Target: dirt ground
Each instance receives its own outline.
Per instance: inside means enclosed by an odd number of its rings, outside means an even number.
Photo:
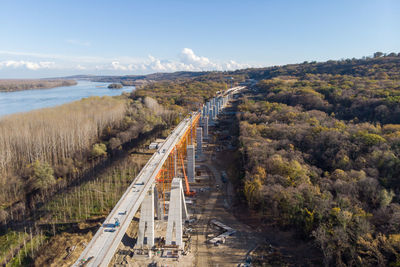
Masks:
[[[157,256],[134,256],[126,255],[128,251],[133,249],[137,234],[137,221],[135,230],[130,226],[131,232],[127,234],[126,242],[122,242],[114,259],[110,266],[148,266],[153,263],[158,264],[155,266],[236,266],[245,259],[247,253],[259,243],[263,241],[259,236],[257,232],[253,232],[250,227],[236,220],[232,212],[227,208],[228,202],[225,196],[227,186],[221,182],[219,166],[213,163],[212,159],[216,159],[213,153],[214,148],[211,144],[204,153],[203,157],[204,161],[197,161],[196,164],[201,171],[200,182],[195,183],[190,186],[198,192],[193,200],[193,204],[187,204],[191,218],[197,218],[196,222],[192,223],[190,227],[193,230],[191,234],[191,253],[185,256],[180,256],[179,259],[162,258]],[[219,231],[210,227],[209,222],[211,219],[215,219],[238,231],[232,236],[227,238],[225,243],[218,246],[206,243],[208,235],[219,235]],[[165,236],[166,221],[156,221],[156,237]]]
[[[49,240],[48,244],[44,245],[38,254],[39,254],[35,259],[34,266],[71,266],[76,260],[83,251],[86,245],[91,239],[93,235],[92,231],[98,227],[99,223],[97,221],[92,223],[82,223],[78,225],[79,229],[74,233],[65,232],[57,235],[53,237]]]
[[[248,252],[257,246],[257,244],[263,241],[250,227],[242,223],[235,218],[230,210],[230,206],[232,201],[227,193],[227,185],[223,183],[220,176],[221,170],[221,166],[215,159],[217,158],[214,152],[215,150],[211,144],[206,155],[208,160],[206,166],[209,168],[211,189],[209,195],[201,198],[198,206],[200,210],[199,215],[198,233],[195,245],[197,249],[196,253],[194,266],[235,266],[244,261]],[[211,228],[208,223],[211,219],[215,219],[232,228],[237,231],[234,235],[227,238],[226,243],[216,246],[206,243],[206,236],[215,232]]]

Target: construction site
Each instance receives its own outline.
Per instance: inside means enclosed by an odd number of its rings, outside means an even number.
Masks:
[[[232,224],[235,220],[229,212],[228,200],[226,193],[227,186],[222,182],[220,173],[215,165],[209,160],[205,160],[206,156],[215,160],[216,155],[212,153],[213,145],[206,145],[204,153],[204,158],[197,161],[196,166],[196,183],[190,183],[190,189],[197,194],[185,198],[189,217],[183,222],[182,246],[174,245],[166,245],[165,238],[168,223],[166,219],[155,220],[155,243],[153,247],[147,246],[140,248],[135,247],[138,236],[138,229],[140,217],[140,212],[137,213],[115,255],[112,262],[113,266],[218,266],[233,266],[237,263],[242,261],[254,240],[249,242],[248,234],[238,233]],[[227,254],[231,263],[227,262]]]
[[[192,139],[198,141],[187,146],[187,158],[179,157],[176,168],[167,168],[159,178],[150,199],[155,204],[154,209],[150,208],[150,212],[154,217],[154,233],[143,227],[145,217],[149,218],[148,210],[140,210],[136,213],[109,266],[236,266],[246,262],[247,253],[253,249],[256,244],[263,241],[249,227],[237,221],[231,211],[233,192],[228,180],[227,172],[223,167],[224,156],[232,147],[230,142],[215,144],[217,138],[227,139],[223,132],[219,130],[218,119],[208,123],[208,131],[201,131],[198,127]],[[221,117],[230,112],[230,106],[228,103],[220,115]],[[167,181],[171,176],[171,170],[177,171],[172,176],[180,178]],[[184,196],[179,203],[172,203],[174,198],[178,198]],[[170,227],[172,219],[176,221],[174,229]],[[154,149],[157,145],[153,143],[150,148]],[[155,201],[155,195],[159,195],[159,200]],[[182,151],[177,150],[177,155],[182,154]],[[189,168],[192,163],[195,169]],[[146,198],[142,204],[142,209],[145,204]],[[169,162],[167,167],[175,163]]]
[[[248,252],[261,240],[251,228],[237,221],[232,212],[233,190],[228,177],[230,172],[225,169],[223,162],[228,160],[233,141],[229,139],[229,131],[220,129],[219,118],[225,117],[234,116],[231,106],[242,87],[229,89],[224,95],[217,96],[206,103],[200,111],[192,114],[177,126],[166,140],[158,139],[151,143],[148,148],[154,154],[130,186],[77,260],[74,266],[234,266],[245,263]],[[216,143],[216,139],[225,141]]]

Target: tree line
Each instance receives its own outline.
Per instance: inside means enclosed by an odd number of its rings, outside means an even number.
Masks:
[[[164,108],[181,112],[198,109],[205,101],[215,96],[217,91],[226,90],[228,85],[221,77],[214,78],[203,78],[196,79],[187,79],[175,81],[165,81],[152,83],[148,84],[141,88],[133,91],[133,96],[136,100],[137,98],[150,97],[158,101]]]

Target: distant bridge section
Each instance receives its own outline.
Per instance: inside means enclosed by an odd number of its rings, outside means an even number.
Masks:
[[[237,86],[239,87],[234,87],[227,90],[228,91],[223,92],[223,96],[231,95],[236,93],[244,89],[246,87],[244,86]]]

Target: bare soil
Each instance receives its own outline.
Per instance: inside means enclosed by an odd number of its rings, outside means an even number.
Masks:
[[[93,222],[95,223],[83,223],[79,224],[79,228],[83,232],[78,231],[75,233],[64,232],[60,234],[54,236],[50,238],[49,242],[45,245],[42,248],[35,259],[34,266],[71,266],[76,260],[83,251],[85,249],[86,245],[91,239],[93,235],[93,230],[99,226],[99,223]],[[69,250],[75,246],[75,248],[70,254]],[[86,231],[86,235],[81,233]]]

